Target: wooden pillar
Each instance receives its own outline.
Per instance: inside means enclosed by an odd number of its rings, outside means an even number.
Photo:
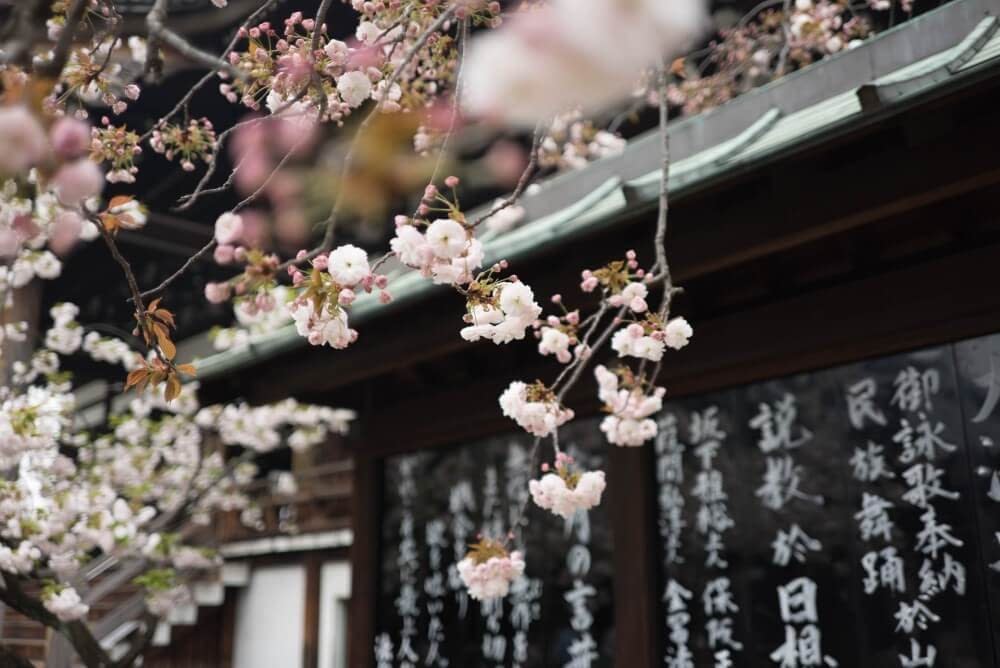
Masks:
[[[613,531],[613,554],[616,668],[634,668],[640,666],[655,666],[661,663],[658,657],[657,583],[656,558],[657,551],[653,499],[653,452],[651,443],[639,448],[611,447],[609,457],[608,490]]]
[[[352,495],[352,517],[353,541],[350,552],[352,575],[350,614],[348,625],[348,665],[352,668],[370,668],[373,664],[373,651],[377,620],[378,578],[380,566],[379,539],[381,508],[382,461],[359,453],[354,460],[354,481]]]
[[[318,668],[318,650],[320,627],[320,610],[321,572],[322,560],[318,552],[309,552],[304,559],[305,575],[305,607],[303,623],[303,668]]]

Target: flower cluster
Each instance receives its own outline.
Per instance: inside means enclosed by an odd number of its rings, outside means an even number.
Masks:
[[[458,574],[474,600],[486,601],[507,596],[512,582],[524,574],[525,564],[521,553],[517,551],[508,553],[505,547],[500,542],[488,539],[483,539],[471,547],[470,552],[457,565]]]
[[[43,589],[42,598],[45,608],[63,622],[73,621],[85,617],[89,611],[89,606],[83,602],[77,591],[73,587],[64,585],[51,585]]]
[[[657,428],[656,422],[649,418],[662,409],[662,398],[665,392],[663,387],[648,388],[646,383],[625,367],[614,373],[602,365],[597,365],[594,372],[598,383],[598,396],[605,404],[604,409],[608,414],[602,421],[600,427],[611,444],[621,446],[639,446],[656,435]]]
[[[312,260],[312,268],[308,276],[293,266],[290,270],[294,285],[303,289],[291,303],[288,310],[300,335],[308,339],[311,345],[328,345],[336,349],[344,349],[358,338],[357,330],[349,328],[347,310],[362,290],[369,293],[378,288],[381,303],[388,303],[391,299],[390,293],[386,290],[388,279],[371,271],[367,254],[363,249],[348,244],[337,248],[327,255],[321,254]]]
[[[573,418],[575,412],[562,406],[553,392],[540,381],[529,385],[520,381],[513,381],[499,398],[499,403],[504,415],[512,419],[530,434],[540,437],[549,436],[560,426]]]
[[[768,6],[757,14],[745,18],[734,26],[722,31],[700,58],[675,63],[672,80],[667,89],[667,102],[685,114],[695,114],[726,102],[736,96],[823,58],[856,46],[872,33],[872,23],[855,8],[834,0],[798,0],[783,7]],[[655,84],[651,80],[641,94],[648,96],[650,104],[658,104]],[[874,0],[868,4],[875,10],[888,9],[891,3],[886,0]]]
[[[122,366],[127,372],[136,368],[141,361],[141,356],[126,343],[120,339],[109,337],[103,337],[98,333],[92,331],[84,334],[81,349],[96,361]]]
[[[615,333],[612,339],[612,347],[620,357],[629,356],[656,362],[661,360],[665,348],[679,349],[685,347],[693,334],[693,329],[684,317],[673,318],[664,324],[657,314],[650,313],[644,320],[632,323]]]
[[[91,159],[97,162],[109,162],[111,168],[105,176],[106,180],[111,183],[134,183],[138,168],[134,163],[135,158],[142,153],[142,149],[139,145],[140,136],[135,132],[124,127],[112,125],[108,117],[104,116],[101,120],[101,127],[93,127],[90,151]]]
[[[445,198],[434,184],[427,186],[416,217],[398,215],[395,219],[395,235],[390,243],[391,250],[402,263],[418,270],[436,284],[463,285],[472,282],[475,277],[474,272],[481,266],[484,256],[482,244],[476,239],[459,206],[454,191],[459,182],[457,177],[451,176],[444,181],[453,191],[453,199]],[[447,216],[428,221],[427,215],[439,212]]]
[[[256,111],[264,104],[273,113],[298,116],[308,120],[341,122],[368,99],[378,100],[382,111],[393,112],[410,105],[418,108],[437,91],[439,80],[447,80],[454,66],[455,50],[451,37],[434,34],[424,41],[411,66],[390,83],[404,53],[417,46],[418,36],[429,28],[441,10],[440,4],[404,5],[379,3],[377,15],[373,3],[359,3],[362,19],[356,31],[357,44],[350,44],[328,37],[325,25],[317,26],[313,20],[296,11],[285,20],[280,32],[269,21],[241,30],[241,36],[248,40],[246,50],[230,52],[229,61],[233,67],[249,73],[248,77],[222,82],[219,90],[229,101],[238,102]]]
[[[71,586],[86,563],[102,556],[145,560],[151,567],[134,581],[147,590],[146,607],[160,617],[189,599],[185,578],[216,570],[221,562],[215,552],[191,544],[168,528],[184,511],[196,523],[207,523],[214,511],[249,509],[252,502],[242,490],[256,477],[256,466],[247,461],[230,467],[220,451],[206,451],[204,434],[217,431],[220,442],[262,452],[284,445],[300,450],[323,441],[332,433],[344,433],[355,414],[351,411],[301,404],[291,399],[268,406],[233,405],[198,408],[195,383],[186,384],[171,402],[162,384],[120,408],[103,429],[72,421],[75,405],[67,375],[59,371],[59,355],[83,349],[119,363],[133,354],[111,345],[112,339],[83,338],[75,319],[78,310],[73,304],[59,304],[50,310],[54,325],[43,335],[47,348],[36,352],[29,364],[15,363],[13,383],[0,389],[0,468],[9,473],[0,485],[0,570],[33,578],[56,576],[43,587],[41,602],[57,618],[67,622],[87,615],[88,609]]]
[[[57,83],[50,94],[44,101],[44,105],[50,110],[75,108],[74,113],[82,118],[87,116],[86,106],[104,105],[118,116],[128,109],[128,102],[138,100],[141,91],[139,85],[130,80],[130,75],[135,69],[130,61],[142,63],[145,58],[145,44],[131,39],[129,49],[116,53],[114,49],[119,40],[113,36],[103,40],[93,48],[78,47],[72,50]],[[66,16],[61,16],[56,19],[51,19],[48,25],[50,38],[61,33]]]
[[[274,306],[269,309],[262,309],[255,299],[235,302],[233,309],[237,324],[231,327],[213,329],[210,334],[214,347],[218,350],[226,350],[247,345],[278,330],[293,320],[288,310],[288,305],[294,295],[293,289],[280,285],[271,290]]]
[[[81,347],[83,340],[83,329],[75,320],[79,310],[75,304],[69,303],[63,303],[53,306],[50,310],[50,315],[53,320],[53,325],[46,333],[45,346],[51,350],[62,355],[68,355],[74,353]]]
[[[172,124],[168,123],[157,128],[151,133],[150,144],[154,151],[164,155],[169,161],[179,157],[181,167],[186,171],[194,171],[196,161],[208,162],[216,150],[216,134],[212,123],[206,118],[190,119],[187,125]]]
[[[503,262],[481,275],[466,287],[467,303],[467,313],[464,318],[468,325],[461,330],[460,334],[466,341],[476,341],[480,339],[487,339],[498,345],[523,339],[528,328],[532,327],[543,309],[535,302],[533,292],[530,287],[518,281],[514,277],[502,280],[493,280],[494,270],[502,269]]]
[[[564,364],[568,363],[573,359],[573,355],[570,351],[572,347],[576,346],[576,353],[579,357],[583,352],[583,348],[579,343],[577,330],[580,323],[580,315],[578,310],[567,311],[563,305],[561,295],[557,294],[552,296],[551,301],[562,308],[563,316],[549,315],[545,320],[545,325],[538,324],[536,334],[539,339],[538,350],[541,355],[554,355],[559,362]]]
[[[556,117],[539,148],[539,164],[544,167],[553,167],[559,169],[581,169],[594,160],[623,153],[626,143],[624,139],[614,133],[596,128],[592,121],[583,119],[579,110]]]
[[[195,417],[196,424],[206,429],[210,428],[218,432],[223,443],[243,446],[258,452],[267,452],[285,444],[298,452],[325,441],[331,433],[346,434],[351,421],[356,417],[354,411],[302,404],[290,398],[274,404],[259,406],[253,406],[243,403],[209,407],[200,410]]]
[[[551,472],[548,464],[542,464],[543,475],[540,480],[531,480],[528,485],[531,496],[536,505],[566,519],[570,518],[578,511],[586,511],[598,505],[606,485],[604,471],[589,471],[581,473],[573,470],[574,458],[560,451],[556,456],[555,471]]]
[[[43,249],[47,246],[58,255],[66,254],[78,241],[95,238],[99,230],[81,216],[80,205],[96,208],[96,196],[102,191],[103,179],[99,167],[86,157],[90,132],[88,124],[72,118],[60,118],[46,130],[35,116],[23,106],[0,107],[0,144],[6,148],[0,156],[0,174],[8,177],[0,185],[0,257],[14,258],[7,283],[17,286],[25,284],[35,276],[52,279],[59,274],[60,264],[53,254]]]

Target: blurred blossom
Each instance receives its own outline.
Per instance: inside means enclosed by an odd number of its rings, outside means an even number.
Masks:
[[[283,245],[291,247],[301,247],[309,241],[309,226],[304,211],[296,206],[284,207],[277,212],[274,233],[279,242]]]
[[[244,209],[241,213],[243,221],[243,238],[247,245],[252,248],[263,248],[267,246],[270,240],[270,234],[267,219],[263,213],[254,209]]]
[[[63,256],[67,254],[80,239],[83,227],[83,221],[75,211],[63,211],[57,215],[49,232],[48,246],[56,255]]]
[[[569,108],[580,106],[584,112],[598,111],[627,96],[646,68],[658,62],[661,57],[679,53],[700,36],[708,23],[703,0],[586,0],[553,0],[552,4],[516,15],[501,28],[474,40],[469,49],[463,106],[469,113],[521,126],[531,126]]]
[[[89,198],[100,194],[104,184],[104,177],[99,167],[89,159],[83,158],[65,165],[58,170],[53,179],[54,188],[60,200],[64,205],[73,206]]]
[[[48,149],[47,137],[39,122],[29,110],[22,106],[0,107],[0,173],[13,174],[26,170],[43,159]]]
[[[506,188],[512,187],[517,183],[527,164],[527,152],[518,143],[508,140],[500,140],[493,144],[483,159],[485,165],[499,186]]]

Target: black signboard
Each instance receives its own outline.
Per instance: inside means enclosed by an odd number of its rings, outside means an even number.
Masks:
[[[524,515],[524,533],[514,546],[525,551],[526,572],[504,599],[485,605],[469,598],[453,567],[480,533],[500,538],[518,518],[519,505],[529,503],[528,480],[542,475],[527,464],[532,439],[525,435],[510,435],[438,451],[394,457],[386,460],[378,634],[375,645],[375,666],[389,666],[609,666],[613,663],[612,635],[614,620],[612,600],[611,532],[605,505],[577,515],[571,523],[531,505]],[[561,430],[561,445],[585,470],[605,470],[605,443],[595,420],[582,420]]]
[[[995,650],[1000,638],[1000,339],[998,335],[666,402],[652,447],[658,521],[661,660],[667,668],[738,667],[968,668],[999,665]],[[387,460],[380,621],[376,666],[434,665],[487,666],[601,666],[613,663],[611,535],[604,504],[587,514],[589,532],[532,507],[525,536],[529,577],[495,609],[465,601],[450,568],[482,529],[492,536],[507,529],[519,499],[527,495],[524,460],[531,440],[515,436]],[[603,469],[607,447],[595,419],[575,421],[562,432],[586,469]]]
[[[998,397],[1000,343],[987,339],[853,364],[668,403],[660,417],[656,469],[660,523],[663,660],[671,668],[714,666],[974,667],[995,665],[993,633],[1000,573],[989,564],[1000,559],[1000,517],[989,506],[1000,501],[1000,451],[991,449],[1000,419],[987,405]],[[977,413],[990,416],[971,423]]]

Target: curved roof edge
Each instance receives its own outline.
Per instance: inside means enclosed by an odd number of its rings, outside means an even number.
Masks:
[[[682,196],[738,172],[758,167],[781,156],[900,111],[926,94],[969,83],[988,69],[991,74],[1000,67],[999,0],[957,0],[876,36],[859,47],[822,61],[741,96],[716,109],[672,123],[669,128],[672,156],[669,187],[673,196]],[[549,179],[537,192],[522,199],[527,221],[511,231],[484,239],[487,264],[502,258],[515,261],[545,251],[560,240],[615,223],[626,215],[655,207],[661,176],[658,133],[654,130],[630,142],[622,154],[596,161],[585,168]],[[308,345],[290,324],[243,347],[213,354],[196,362],[199,380],[209,380]],[[392,279],[394,302],[382,306],[372,294],[360,297],[351,309],[352,324],[361,324],[376,316],[420,300],[440,289],[414,271],[399,271]]]

